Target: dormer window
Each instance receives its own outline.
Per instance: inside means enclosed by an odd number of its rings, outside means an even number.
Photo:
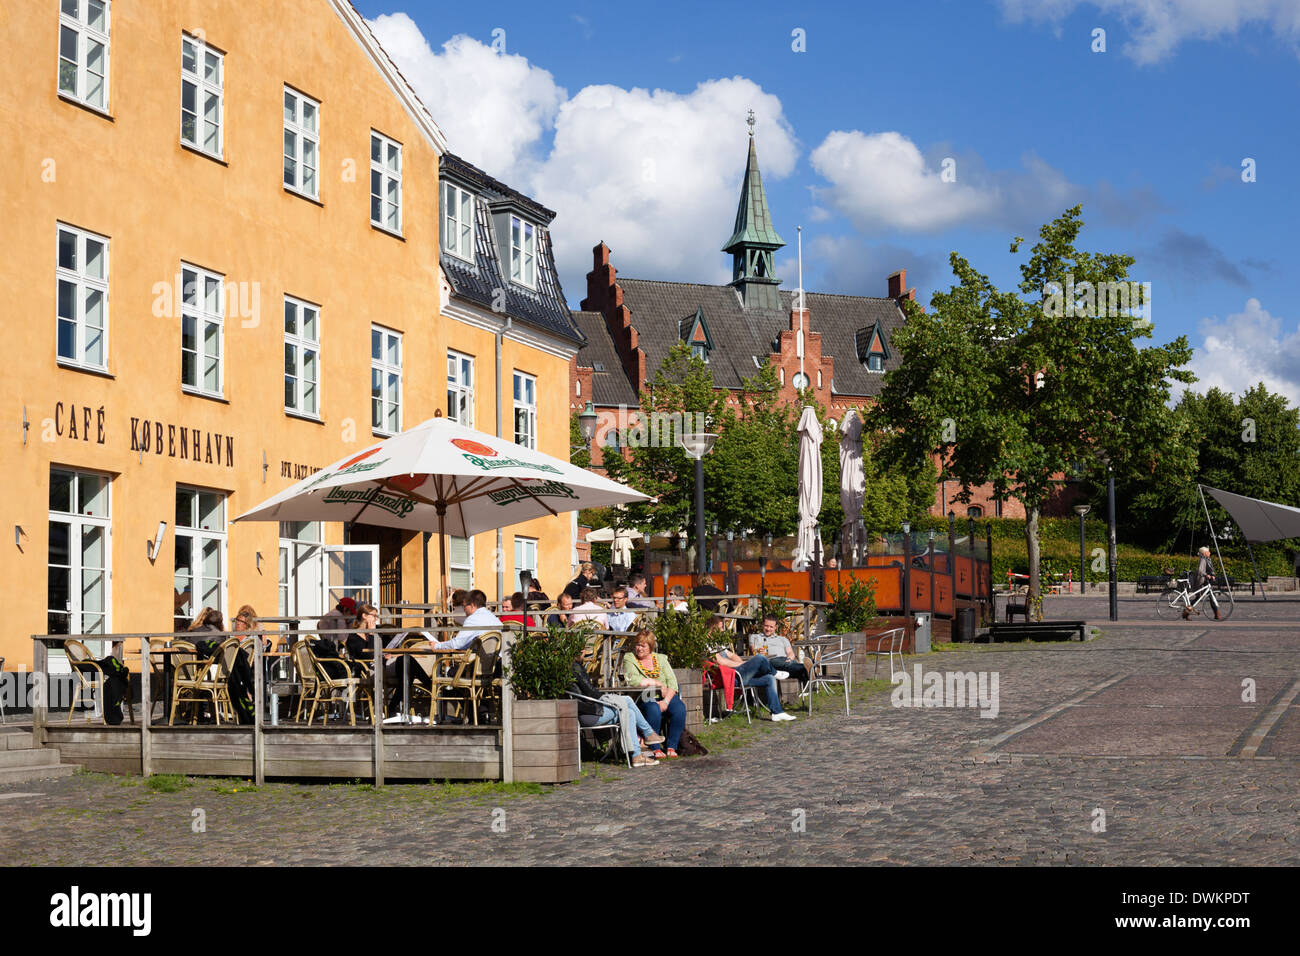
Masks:
[[[713,342],[706,323],[702,308],[698,307],[696,312],[689,314],[681,319],[679,323],[679,339],[688,345],[692,357],[708,363],[709,355],[713,348]]]
[[[510,216],[510,260],[511,280],[531,288],[536,287],[536,229],[534,225],[516,216]]]
[[[708,349],[706,345],[702,343],[693,343],[691,346],[691,354],[693,358],[696,358],[706,363],[708,362]]]
[[[878,322],[873,324],[857,331],[855,343],[858,357],[868,371],[873,372],[884,372],[884,362],[890,357],[883,330]]]
[[[443,222],[443,248],[448,253],[467,260],[473,261],[473,232],[474,198],[471,193],[449,182],[441,183]]]

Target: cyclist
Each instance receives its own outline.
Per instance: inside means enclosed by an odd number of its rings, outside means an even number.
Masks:
[[[1200,557],[1193,581],[1193,589],[1198,589],[1204,587],[1215,580],[1210,548],[1203,545],[1199,550]],[[1214,609],[1215,620],[1221,620],[1220,609],[1213,588],[1210,589],[1208,597]],[[1184,620],[1190,617],[1190,608],[1184,608],[1183,613]]]

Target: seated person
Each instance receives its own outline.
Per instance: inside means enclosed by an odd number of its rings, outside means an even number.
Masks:
[[[468,593],[465,589],[456,589],[452,594],[450,612],[453,618],[457,624],[463,622],[468,613],[465,603]]]
[[[501,620],[486,607],[487,603],[486,594],[481,590],[475,589],[468,592],[464,599],[464,609],[467,613],[455,637],[446,641],[438,641],[430,636],[432,647],[436,650],[461,650],[468,647],[481,634],[494,630],[499,630],[502,624]]]
[[[594,563],[584,562],[580,567],[578,575],[565,587],[564,592],[569,594],[570,598],[577,602],[580,598],[582,591],[589,587],[594,588],[599,592],[601,585]]]
[[[685,611],[689,610],[689,605],[687,601],[684,588],[680,585],[674,585],[669,589],[668,596],[668,604],[670,609],[677,611]]]
[[[418,683],[426,687],[431,687],[432,660],[428,655],[408,654],[384,654],[383,686],[386,690],[388,701],[386,710],[391,723],[401,720],[400,709],[403,693],[402,679],[405,674],[408,685],[413,686]],[[398,633],[386,644],[386,649],[394,649],[409,640],[411,646],[418,646],[426,640],[426,635],[418,631],[411,631],[404,634]]]
[[[698,582],[692,592],[699,606],[711,613],[716,613],[720,598],[725,592],[717,588],[711,575],[706,572],[699,577]]]
[[[525,624],[529,627],[537,627],[534,616],[524,614],[524,596],[522,592],[514,592],[508,600],[509,612],[501,615],[499,620],[503,623],[516,623]]]
[[[636,608],[650,608],[655,606],[654,602],[646,597],[647,587],[647,582],[645,574],[640,572],[635,572],[629,575],[627,589],[629,606]]]
[[[583,717],[594,718],[589,724],[607,724],[619,721],[624,748],[632,755],[632,765],[636,767],[657,765],[653,758],[641,755],[641,739],[651,745],[664,743],[665,738],[653,730],[647,720],[631,698],[623,695],[600,694],[592,684],[581,661],[577,660],[573,665],[574,682],[568,689],[585,697],[597,699],[600,703],[583,700],[578,700],[579,725],[584,724]]]
[[[580,597],[582,603],[574,607],[570,616],[571,621],[590,621],[602,630],[608,629],[608,622],[604,606],[596,601],[599,593],[596,589],[588,587],[582,590]]]
[[[652,630],[642,629],[632,641],[632,652],[624,655],[622,670],[629,687],[658,687],[663,699],[638,701],[638,705],[654,732],[658,733],[666,716],[668,721],[666,740],[668,757],[676,757],[682,733],[685,729],[686,711],[678,693],[677,680],[666,655],[654,653],[655,639]],[[658,744],[653,744],[655,758],[665,757]]]
[[[549,615],[546,622],[548,627],[554,626],[567,627],[573,623],[571,616],[574,604],[573,600],[566,591],[561,594],[557,602],[557,611]]]
[[[608,629],[623,632],[630,631],[639,613],[628,607],[628,588],[619,586],[615,588],[612,594],[612,607],[606,614]]]
[[[360,677],[365,675],[364,663],[372,660],[375,634],[375,630],[379,625],[380,615],[375,605],[363,604],[357,607],[357,614],[352,624],[354,632],[346,636],[345,645],[352,675]]]
[[[732,667],[743,680],[745,686],[757,688],[763,693],[766,707],[771,713],[771,721],[791,721],[796,719],[795,715],[785,713],[782,708],[776,683],[776,672],[768,659],[761,655],[754,655],[747,660],[734,653],[725,643],[710,644],[710,650],[714,655],[714,660],[721,666]],[[725,634],[720,628],[710,627],[710,635]],[[713,620],[722,621],[716,615]]]
[[[345,635],[341,633],[329,633],[349,630],[356,616],[357,604],[352,597],[343,597],[338,602],[335,608],[318,620],[319,633],[313,643],[312,648],[317,657],[341,658],[340,648],[344,642]]]
[[[534,578],[530,580],[527,598],[529,605],[537,604],[539,608],[544,608],[550,605],[551,600],[545,592],[537,579]]]
[[[750,635],[749,644],[752,650],[767,657],[777,673],[777,679],[784,679],[781,674],[794,677],[805,685],[809,679],[809,670],[805,665],[794,659],[794,652],[791,642],[785,637],[777,632],[777,618],[772,615],[765,615],[762,622],[762,633]]]

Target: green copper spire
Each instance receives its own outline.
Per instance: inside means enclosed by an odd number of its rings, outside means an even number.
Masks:
[[[753,136],[754,114],[750,110],[747,121],[750,126],[748,156],[733,233],[722,251],[733,255],[733,285],[739,289],[746,307],[781,309],[777,288],[781,281],[773,275],[772,252],[786,245],[774,228],[760,173]]]

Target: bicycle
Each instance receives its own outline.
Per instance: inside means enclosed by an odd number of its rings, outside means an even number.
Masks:
[[[1235,607],[1227,590],[1208,583],[1194,590],[1190,588],[1190,578],[1183,577],[1172,582],[1177,587],[1169,587],[1162,591],[1157,600],[1157,614],[1163,619],[1173,619],[1184,616],[1184,612],[1204,613],[1198,606],[1212,594],[1218,603],[1220,620],[1229,619]]]

